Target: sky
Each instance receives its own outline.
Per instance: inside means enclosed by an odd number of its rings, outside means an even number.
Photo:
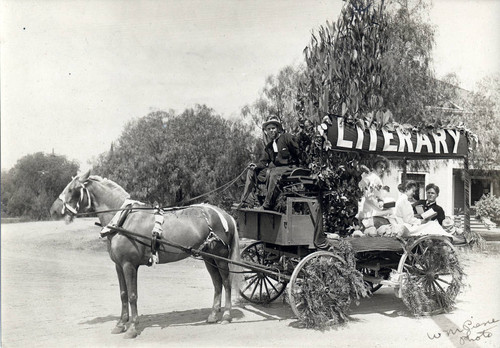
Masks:
[[[79,162],[82,170],[90,167],[90,161],[109,149],[112,141],[118,139],[126,124],[155,110],[174,110],[179,113],[198,104],[205,104],[225,117],[238,117],[242,107],[253,102],[263,87],[266,77],[291,64],[303,62],[303,50],[309,42],[312,32],[328,20],[336,21],[343,4],[341,0],[319,1],[294,0],[284,1],[255,0],[167,1],[74,0],[70,1],[1,0],[0,24],[1,168],[8,171],[23,156],[37,152],[54,153]],[[436,0],[429,17],[436,26],[435,71],[437,77],[456,71],[463,88],[473,89],[476,82],[486,75],[500,72],[500,0]]]

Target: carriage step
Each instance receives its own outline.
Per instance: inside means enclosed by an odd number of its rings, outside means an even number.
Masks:
[[[356,265],[358,269],[363,268],[369,269],[375,271],[379,271],[380,269],[395,268],[397,267],[397,263],[391,262],[378,262],[376,263],[357,263]]]
[[[379,283],[386,286],[393,287],[398,287],[400,284],[400,282],[395,281],[388,279],[390,280],[381,280]]]

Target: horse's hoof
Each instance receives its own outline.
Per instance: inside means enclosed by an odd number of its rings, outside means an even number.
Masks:
[[[137,333],[135,329],[130,329],[129,327],[129,330],[127,330],[124,336],[125,339],[133,339],[137,337]]]
[[[231,323],[232,319],[230,315],[224,315],[222,318],[221,324],[225,324],[223,325]]]
[[[217,316],[212,314],[208,317],[206,322],[210,324],[218,323],[217,322]]]
[[[111,332],[111,334],[120,334],[126,331],[126,326],[124,325],[119,325],[115,326]]]

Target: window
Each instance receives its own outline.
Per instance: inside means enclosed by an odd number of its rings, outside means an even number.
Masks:
[[[482,196],[491,193],[491,179],[483,178],[471,178],[470,200],[471,206],[473,206],[480,200]]]

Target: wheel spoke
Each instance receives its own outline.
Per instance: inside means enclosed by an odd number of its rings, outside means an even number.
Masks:
[[[254,278],[257,277],[257,274],[253,273],[252,275],[246,276],[244,278],[245,281],[249,281],[249,280]]]
[[[437,301],[441,309],[442,308],[443,310],[444,306],[440,293],[437,292],[436,286],[434,282],[431,283],[434,290],[434,293]]]
[[[274,285],[271,281],[271,280],[266,277],[265,279],[267,280],[276,293],[278,293],[278,291]]]
[[[262,291],[262,287],[263,279],[261,279],[259,285],[259,289],[260,287],[259,291],[259,295],[260,297],[258,298],[262,299],[263,296]]]
[[[257,275],[255,275],[253,280],[247,284],[247,286],[242,290],[241,291],[241,292],[245,292],[251,285],[257,281],[258,281],[259,277],[258,279]],[[253,296],[253,293],[252,294]]]
[[[434,284],[440,289],[444,296],[446,293],[446,292],[443,288],[438,282],[434,281],[433,284]],[[437,289],[436,290],[437,292]]]
[[[265,277],[264,276],[263,281],[265,289],[266,292],[269,299],[271,298],[271,293],[270,295],[269,289],[267,285],[267,280],[266,282],[267,278]]]
[[[422,270],[412,265],[405,265],[408,270],[411,271],[420,275],[425,275],[426,273]]]
[[[448,281],[443,279],[443,278],[438,277],[437,279],[436,277],[436,281],[438,280],[448,285],[451,285],[451,282]]]
[[[250,298],[253,298],[254,295],[256,290],[260,283],[260,278],[257,278],[257,283],[253,289],[252,294],[251,292]]]

